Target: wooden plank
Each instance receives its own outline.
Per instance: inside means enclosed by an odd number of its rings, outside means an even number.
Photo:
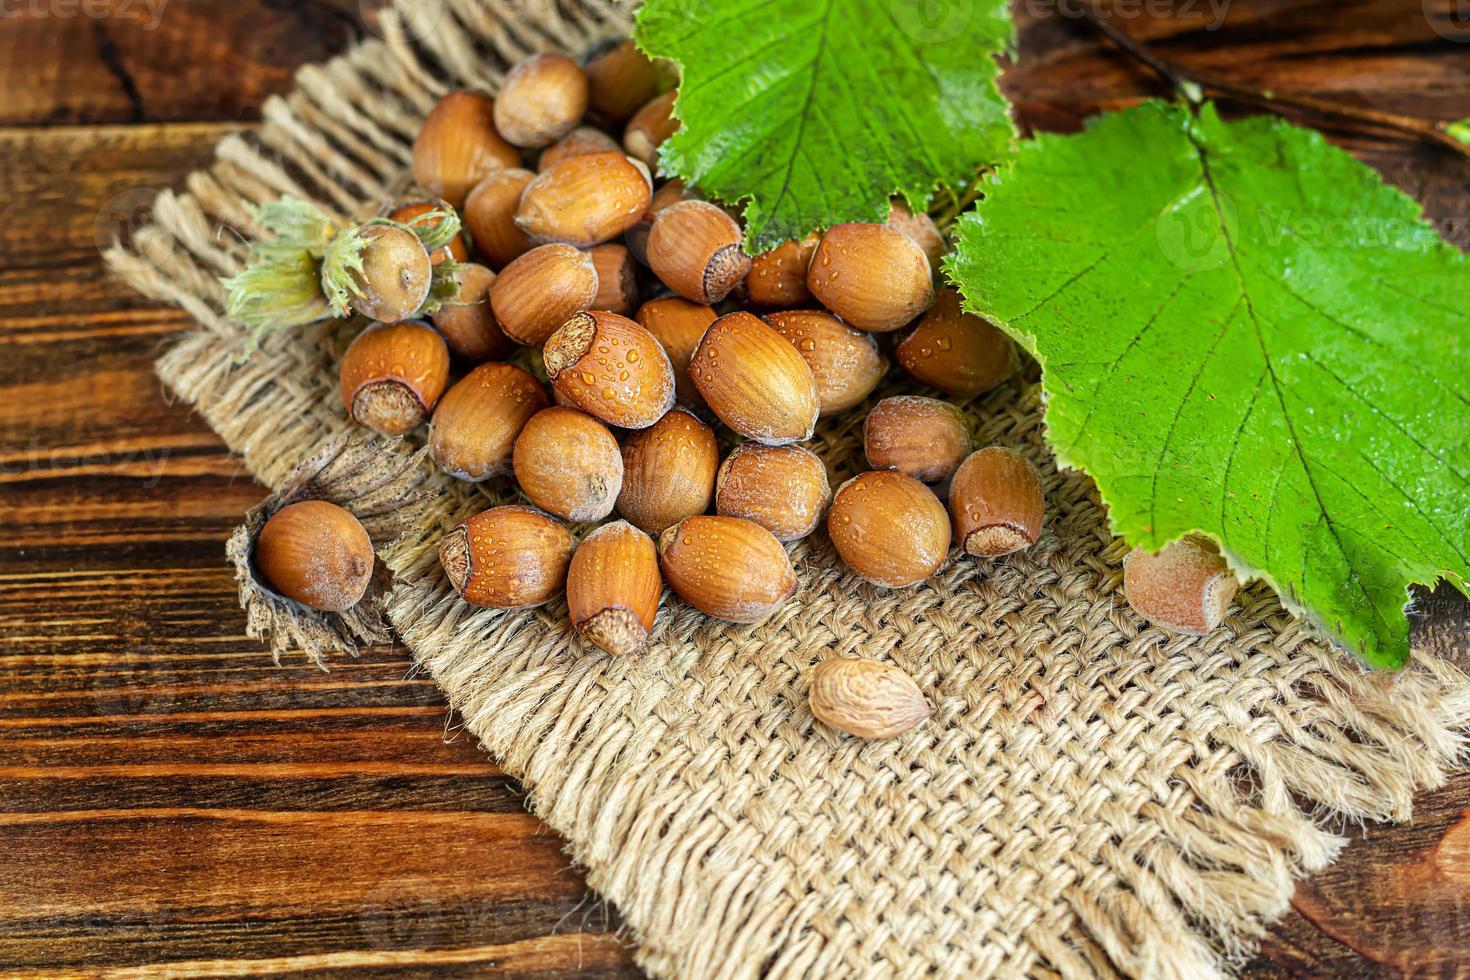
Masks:
[[[259,0],[18,0],[7,5],[0,40],[0,90],[7,94],[0,106],[0,124],[37,124],[252,119],[267,96],[288,90],[296,67],[328,57],[363,33],[359,6],[371,10],[373,3],[319,0],[285,4]]]

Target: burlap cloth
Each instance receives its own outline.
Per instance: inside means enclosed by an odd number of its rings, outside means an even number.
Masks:
[[[451,593],[435,558],[444,527],[508,494],[432,476],[445,490],[419,528],[385,553],[396,578],[384,606],[391,624],[475,734],[528,789],[533,810],[564,835],[592,885],[621,908],[648,972],[662,977],[1094,975],[1207,976],[1227,968],[1286,906],[1296,877],[1328,864],[1342,843],[1323,821],[1408,818],[1412,792],[1439,784],[1461,745],[1455,728],[1470,716],[1470,681],[1425,650],[1400,675],[1370,675],[1308,635],[1262,587],[1244,589],[1226,626],[1202,641],[1165,634],[1134,617],[1120,594],[1122,544],[1112,538],[1089,480],[1056,470],[1043,442],[1035,393],[1021,381],[972,405],[984,442],[1020,447],[1043,471],[1049,520],[1037,547],[995,563],[957,558],[925,586],[884,592],[844,572],[822,533],[793,548],[801,590],[770,622],[751,628],[715,622],[666,597],[652,649],[632,660],[611,659],[573,637],[562,604],[523,614],[472,610]],[[267,103],[259,132],[222,141],[216,163],[155,203],[154,223],[107,257],[143,293],[181,305],[199,321],[159,362],[159,373],[270,486],[348,426],[336,389],[335,359],[354,324],[331,324],[272,337],[242,365],[243,331],[224,317],[218,276],[235,271],[255,230],[243,205],[292,193],[345,213],[370,212],[402,177],[418,123],[440,94],[463,85],[496,89],[506,65],[539,48],[579,50],[598,37],[629,32],[628,12],[590,0],[570,18],[546,4],[449,0],[410,30],[389,16],[384,35],[300,75],[297,91]],[[894,661],[917,679],[937,709],[933,721],[899,740],[867,744],[815,724],[806,706],[806,679],[818,658],[861,655]],[[860,410],[820,428],[814,444],[840,481],[861,461]]]

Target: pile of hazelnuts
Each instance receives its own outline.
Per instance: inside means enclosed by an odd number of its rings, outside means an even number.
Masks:
[[[1014,344],[989,322],[963,311],[956,292],[934,285],[945,240],[931,219],[894,202],[885,223],[843,223],[753,257],[746,253],[740,221],[677,179],[655,179],[658,146],[679,128],[662,70],[624,40],[600,46],[580,61],[560,54],[538,54],[510,70],[497,97],[467,90],[449,94],[430,112],[413,147],[413,174],[425,196],[384,209],[400,222],[453,207],[466,231],[429,258],[454,263],[460,295],[431,319],[371,324],[352,342],[339,364],[343,406],[355,422],[393,437],[428,424],[428,453],[443,472],[467,482],[512,477],[529,504],[492,507],[448,531],[439,550],[443,568],[460,597],[477,606],[512,609],[540,606],[566,594],[571,622],[586,639],[614,656],[637,652],[652,632],[664,584],[708,616],[745,624],[765,620],[794,594],[798,583],[785,547],[823,524],[845,565],[878,587],[901,588],[925,581],[945,564],[952,541],[968,555],[993,559],[1035,544],[1044,516],[1041,480],[1027,458],[1006,447],[975,448],[968,415],[952,402],[916,394],[884,398],[870,408],[863,429],[868,470],[832,490],[823,461],[805,446],[819,420],[862,406],[884,377],[891,357],[915,382],[960,401],[1001,385],[1018,365]],[[922,694],[901,671],[869,661],[874,667],[827,671],[842,689],[812,692],[819,718],[871,738],[897,734],[929,716]],[[284,536],[267,524],[256,565],[276,589],[311,606],[318,595],[350,607],[356,583],[307,581],[356,572],[365,591],[364,563],[331,556],[372,545],[343,522],[314,513],[284,535],[295,551],[319,556],[308,568],[278,568],[266,543]],[[721,459],[718,425],[740,440]],[[880,691],[902,711],[856,701]],[[595,525],[579,541],[569,525]]]

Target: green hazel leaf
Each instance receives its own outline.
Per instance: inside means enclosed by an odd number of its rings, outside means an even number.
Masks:
[[[1407,586],[1446,578],[1464,592],[1470,560],[1470,259],[1438,238],[1413,201],[1317,134],[1269,117],[1224,123],[1209,103],[1198,110],[1152,104],[1102,117],[1081,135],[1038,137],[996,174],[976,212],[965,216],[947,270],[973,311],[997,321],[1042,363],[1049,439],[1062,463],[1085,469],[1095,480],[1119,535],[1152,551],[1193,530],[1213,536],[1239,574],[1268,580],[1284,599],[1373,666],[1400,667],[1408,659]]]
[[[1460,142],[1470,146],[1470,119],[1466,119],[1450,123],[1445,126],[1446,132]]]
[[[938,186],[964,187],[980,169],[1008,156],[1015,133],[996,81],[999,69],[993,56],[1012,50],[1015,30],[1002,0],[651,0],[638,13],[637,41],[649,54],[671,58],[681,66],[682,80],[674,111],[683,126],[661,149],[661,167],[727,204],[746,201],[747,248],[755,253],[839,222],[885,220],[890,196],[901,193],[915,209],[923,209]]]

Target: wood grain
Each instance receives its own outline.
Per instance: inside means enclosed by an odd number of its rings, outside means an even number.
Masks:
[[[0,26],[0,194],[13,204],[0,237],[0,695],[0,974],[19,976],[113,975],[637,976],[616,916],[587,891],[553,834],[525,813],[520,788],[457,731],[440,695],[400,648],[374,648],[324,674],[294,662],[277,668],[243,629],[221,548],[230,529],[263,492],[199,420],[164,397],[150,362],[187,319],[105,278],[97,242],[146,215],[148,198],[206,160],[219,137],[252,123],[265,96],[286,89],[296,65],[330,55],[362,31],[359,3],[171,0],[154,32],[111,16],[58,18],[52,5]],[[1454,975],[1470,956],[1470,774],[1420,797],[1412,826],[1366,828],[1331,868],[1306,883],[1245,972],[1254,976]],[[1470,47],[1437,36],[1414,2],[1264,0],[1233,5],[1219,30],[1198,18],[1132,19],[1124,24],[1174,58],[1255,82],[1434,117],[1470,117]],[[1027,127],[1075,130],[1090,113],[1161,93],[1157,81],[1050,4],[1022,4],[1022,54],[1004,81]],[[1336,127],[1328,133],[1420,200],[1445,231],[1463,243],[1470,183],[1462,166],[1432,149]],[[1470,626],[1466,603],[1443,588],[1422,605],[1418,634],[1463,649]]]

